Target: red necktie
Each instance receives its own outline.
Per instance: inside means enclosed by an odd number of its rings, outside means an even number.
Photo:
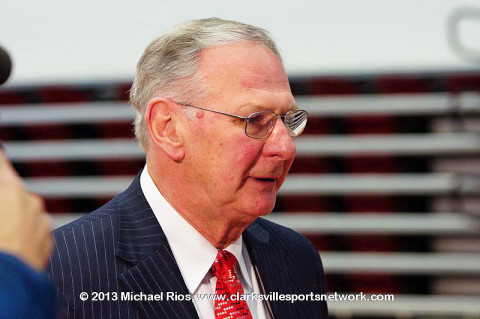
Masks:
[[[216,290],[216,295],[221,296],[225,296],[224,300],[215,299],[215,319],[252,319],[252,316],[245,300],[234,300],[230,299],[230,295],[234,295],[238,293],[241,297],[243,293],[243,289],[236,272],[237,261],[234,255],[225,250],[219,250],[216,259],[211,268],[213,274],[217,277]]]

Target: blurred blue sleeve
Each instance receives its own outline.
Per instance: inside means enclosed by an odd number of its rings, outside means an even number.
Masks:
[[[23,319],[27,318],[36,319],[46,319],[55,318],[56,314],[56,294],[53,285],[50,283],[46,273],[39,272],[30,267],[14,256],[0,252],[0,319]]]

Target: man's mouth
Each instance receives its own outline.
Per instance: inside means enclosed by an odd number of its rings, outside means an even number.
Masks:
[[[273,178],[254,178],[257,180],[263,182],[273,182],[276,180]]]

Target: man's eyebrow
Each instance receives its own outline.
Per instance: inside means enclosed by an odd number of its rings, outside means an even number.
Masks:
[[[252,104],[246,104],[246,105],[239,107],[242,109],[246,108],[255,110],[253,111],[262,111],[269,110],[271,109],[267,106]],[[292,107],[291,110],[297,110],[299,107],[297,103],[295,102],[289,105]]]
[[[245,112],[250,113],[245,116],[251,115],[249,114],[254,113],[256,113],[255,112],[268,110],[268,107],[262,106],[263,105],[251,104],[246,104],[242,106],[240,106],[239,111],[240,112]]]

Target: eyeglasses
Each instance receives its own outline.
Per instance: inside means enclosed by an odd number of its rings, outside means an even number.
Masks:
[[[238,115],[226,113],[218,111],[196,106],[181,103],[173,102],[186,107],[190,107],[206,111],[238,118],[245,122],[245,133],[248,137],[256,139],[266,139],[271,133],[276,123],[277,119],[281,119],[285,126],[287,127],[289,136],[296,137],[302,133],[307,123],[308,112],[304,110],[299,110],[297,109],[289,111],[284,115],[279,115],[272,111],[267,111],[269,110],[254,112],[246,117]]]

